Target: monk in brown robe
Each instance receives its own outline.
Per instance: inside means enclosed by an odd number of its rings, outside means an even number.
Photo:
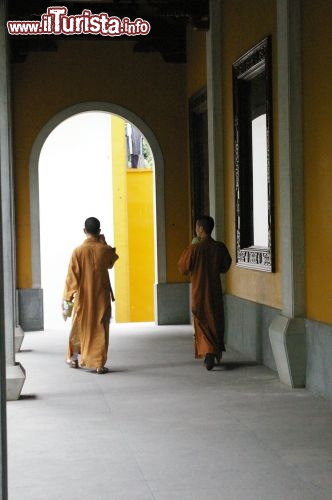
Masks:
[[[204,362],[208,370],[212,370],[216,357],[219,362],[225,349],[224,338],[224,321],[223,298],[220,273],[226,273],[230,267],[232,260],[225,244],[214,240],[211,236],[214,226],[214,219],[209,216],[203,216],[196,221],[196,231],[197,237],[183,252],[178,262],[179,271],[183,274],[190,274],[192,286],[192,310],[194,322],[195,338],[195,358],[205,358]]]
[[[105,367],[109,341],[109,327],[111,316],[111,300],[113,296],[108,270],[112,268],[118,257],[114,248],[106,244],[104,236],[100,234],[100,223],[98,219],[91,217],[85,220],[84,231],[87,237],[83,244],[74,250],[70,259],[63,297],[64,302],[74,301],[72,326],[70,334],[67,361],[72,368],[78,368],[78,354],[80,354],[80,367],[95,368],[98,374],[105,373],[109,370]]]

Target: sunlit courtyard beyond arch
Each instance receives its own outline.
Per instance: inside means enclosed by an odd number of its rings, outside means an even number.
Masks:
[[[60,308],[67,267],[72,250],[84,240],[83,228],[85,219],[90,216],[99,217],[102,223],[102,229],[111,244],[113,239],[112,188],[110,125],[109,114],[92,112],[76,115],[66,120],[53,130],[47,139],[42,149],[39,164],[40,227],[41,241],[42,285],[44,292],[44,315],[45,327],[64,326]]]
[[[72,250],[83,242],[85,236],[83,232],[84,220],[93,215],[101,220],[101,227],[108,243],[116,246],[121,259],[115,270],[111,272],[111,280],[117,291],[117,306],[113,305],[113,318],[122,321],[153,321],[154,243],[153,187],[152,182],[153,156],[148,144],[140,131],[122,118],[107,112],[89,111],[76,114],[64,120],[50,133],[42,147],[39,159],[39,198],[40,220],[41,277],[44,299],[44,323],[46,328],[64,327],[60,307],[67,268]],[[134,266],[133,247],[138,257],[144,252],[148,257],[144,266]],[[135,285],[139,280],[142,288],[138,295]],[[143,300],[145,309],[140,306],[139,300]],[[145,273],[143,278],[137,275],[140,271]],[[139,151],[133,149],[133,143]],[[141,175],[135,177],[132,173]]]

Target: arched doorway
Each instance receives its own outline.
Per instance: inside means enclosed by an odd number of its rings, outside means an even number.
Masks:
[[[141,131],[147,140],[151,148],[153,154],[155,167],[153,173],[154,218],[155,236],[155,241],[154,245],[155,251],[155,276],[156,282],[164,282],[166,274],[164,208],[163,160],[160,148],[156,139],[150,128],[137,116],[128,110],[124,108],[108,103],[90,102],[72,106],[55,115],[43,128],[40,132],[33,146],[30,161],[30,195],[32,254],[32,275],[33,281],[32,288],[41,290],[41,267],[39,193],[38,189],[39,183],[39,175],[38,168],[40,153],[44,143],[52,131],[61,123],[69,117],[88,111],[99,111],[117,115],[130,122]],[[155,318],[157,318],[157,313],[155,310]]]
[[[91,216],[97,217],[101,222],[102,231],[108,243],[114,246],[113,221],[112,165],[112,144],[111,115],[103,112],[85,112],[69,117],[52,130],[43,144],[39,159],[39,205],[41,265],[41,284],[43,291],[44,328],[48,329],[61,328],[65,326],[62,319],[60,305],[68,264],[72,250],[83,242],[85,238],[83,231],[84,220]],[[111,272],[112,282],[114,286],[114,277]]]

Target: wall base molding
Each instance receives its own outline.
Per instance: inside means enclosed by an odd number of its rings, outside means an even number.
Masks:
[[[18,400],[20,396],[25,380],[26,376],[25,370],[20,363],[16,363],[12,366],[6,366],[6,397],[7,401],[11,401]]]
[[[17,353],[20,351],[21,347],[24,337],[24,332],[22,328],[19,325],[15,327],[15,352]]]
[[[306,388],[310,391],[332,400],[332,325],[330,325],[307,319],[305,320],[307,351],[307,367]]]
[[[24,331],[39,331],[44,329],[43,304],[43,290],[38,288],[31,289],[17,289],[19,323]]]
[[[282,382],[291,387],[296,388],[303,388],[306,384],[306,346],[305,323],[303,318],[289,318],[282,315],[277,315],[273,320],[269,328],[269,335],[270,339],[279,377]]]
[[[275,371],[277,370],[274,358],[268,333],[269,326],[275,316],[279,314],[280,310],[230,295],[226,294],[224,297],[226,326],[226,345],[246,355],[251,359],[260,363]]]
[[[191,324],[190,299],[190,283],[157,283],[155,286],[155,324],[162,325]]]

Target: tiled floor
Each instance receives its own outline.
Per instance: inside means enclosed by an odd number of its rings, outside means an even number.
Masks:
[[[192,355],[192,330],[190,326],[157,327],[152,324],[112,325],[109,365],[111,372],[102,376],[83,369],[72,370],[64,362],[67,332],[61,331],[26,333],[18,359],[26,370],[27,376],[20,400],[8,404],[9,500],[230,500],[332,500],[332,403],[303,390],[292,390],[279,382],[276,373],[255,364],[233,352],[227,351],[222,365],[209,372]]]

